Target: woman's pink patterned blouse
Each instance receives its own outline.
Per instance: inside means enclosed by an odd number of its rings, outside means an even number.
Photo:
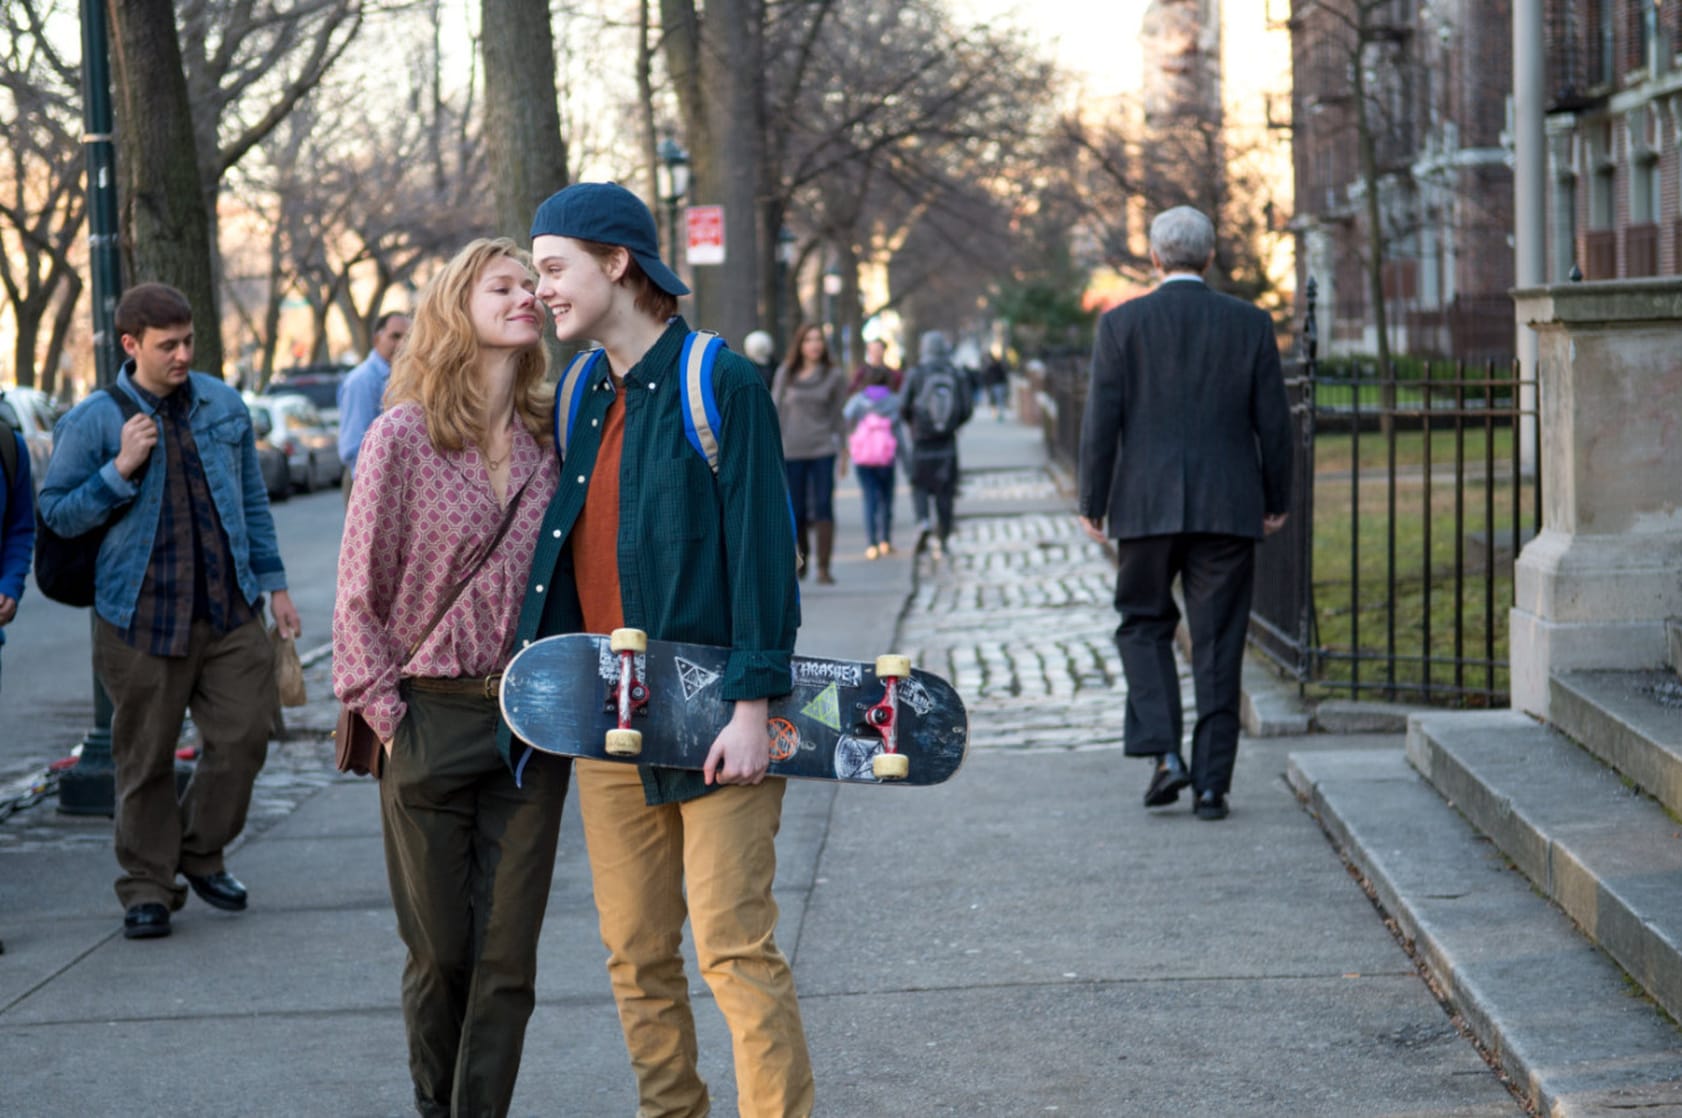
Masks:
[[[521,425],[515,424],[508,490],[510,497],[530,478],[515,521],[502,542],[412,658],[407,653],[470,561],[495,533],[505,511],[496,500],[484,460],[476,448],[441,453],[431,446],[419,404],[403,402],[372,423],[362,444],[340,552],[333,626],[333,687],[338,699],[360,712],[383,741],[393,738],[407,708],[397,692],[400,677],[454,678],[490,675],[505,666],[520,614],[538,532],[558,479],[557,456],[541,447]]]

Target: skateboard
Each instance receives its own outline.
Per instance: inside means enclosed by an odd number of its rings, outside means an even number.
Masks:
[[[719,647],[648,639],[640,630],[619,629],[610,636],[578,634],[544,638],[523,649],[503,671],[500,694],[501,712],[515,736],[548,753],[700,771],[715,738],[731,719],[733,703],[719,697],[730,651]],[[767,733],[772,745],[770,775],[869,784],[935,785],[949,779],[962,764],[967,744],[967,715],[960,697],[943,678],[912,668],[907,657],[884,656],[871,663],[795,656],[792,660],[793,692],[769,701]]]

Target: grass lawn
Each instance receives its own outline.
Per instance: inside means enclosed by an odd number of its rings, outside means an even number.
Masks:
[[[1512,476],[1513,432],[1510,427],[1496,427],[1487,434],[1482,424],[1468,421],[1463,434],[1463,449],[1460,454],[1468,475],[1482,475],[1484,468],[1487,442],[1493,451],[1496,476]],[[1317,474],[1350,473],[1354,460],[1355,436],[1345,433],[1319,433],[1315,440],[1315,469]],[[1359,464],[1364,481],[1387,472],[1389,456],[1388,439],[1374,430],[1359,435]],[[1451,421],[1445,420],[1440,428],[1435,421],[1429,433],[1429,459],[1435,472],[1452,471],[1456,461],[1456,437]],[[1426,460],[1426,431],[1413,430],[1395,432],[1397,466],[1413,470],[1421,469]]]
[[[1427,486],[1423,471],[1398,479],[1393,511],[1382,470],[1387,452],[1383,440],[1362,436],[1360,450],[1364,476],[1369,466],[1369,442],[1375,457],[1357,490],[1347,475],[1351,449],[1348,437],[1318,442],[1313,559],[1317,646],[1324,652],[1319,677],[1325,684],[1360,682],[1359,698],[1419,699],[1426,681],[1434,690],[1468,688],[1506,693],[1508,671],[1485,664],[1455,666],[1454,660],[1505,661],[1507,657],[1507,612],[1512,602],[1514,488],[1511,478],[1511,432],[1495,431],[1496,471],[1493,491],[1482,479],[1482,430],[1476,432],[1476,471],[1469,469],[1457,533],[1454,487],[1440,479]],[[1398,463],[1422,464],[1423,436],[1398,437]],[[1392,643],[1398,660],[1392,677],[1386,664],[1352,663],[1353,654],[1388,656]],[[1533,530],[1530,486],[1525,484],[1519,511],[1526,536]],[[1452,454],[1452,434],[1440,448],[1433,433],[1432,461]],[[1467,432],[1467,456],[1473,457],[1473,433]],[[1493,536],[1497,547],[1492,558],[1485,542]],[[1471,698],[1469,705],[1481,705],[1488,700]],[[1464,572],[1457,588],[1455,570]],[[1439,694],[1432,701],[1454,701]]]

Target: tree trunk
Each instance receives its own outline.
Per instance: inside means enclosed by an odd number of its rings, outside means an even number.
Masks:
[[[645,172],[643,187],[644,200],[658,219],[662,202],[659,191],[658,150],[652,72],[655,51],[651,43],[651,23],[650,0],[639,0],[638,51],[636,74],[638,97],[638,113],[639,141]],[[662,255],[670,265],[675,259],[674,246],[662,244]]]
[[[484,59],[486,158],[495,169],[496,231],[527,245],[532,216],[543,199],[567,185],[567,150],[559,122],[553,34],[548,0],[483,0],[481,15],[482,50]]]
[[[16,327],[13,364],[15,382],[20,387],[35,387],[37,383],[36,372],[36,350],[39,337],[40,322],[46,311],[45,300],[32,299],[14,307]]]
[[[80,297],[84,286],[80,275],[73,268],[63,267],[58,285],[60,294],[45,358],[41,368],[40,387],[50,395],[56,395],[59,369],[70,333],[75,324]]]
[[[156,281],[171,284],[185,295],[194,312],[195,368],[220,377],[224,363],[214,276],[211,225],[200,180],[192,119],[172,5],[158,0],[108,0],[117,124],[121,230],[125,272],[133,283]]]
[[[1383,268],[1385,249],[1376,143],[1369,107],[1364,68],[1366,31],[1364,26],[1359,30],[1353,68],[1354,94],[1359,160],[1365,195],[1367,226],[1366,276],[1368,283],[1371,312],[1375,326],[1380,377],[1387,382],[1391,380],[1391,362],[1387,323],[1387,309],[1383,283]],[[1367,14],[1364,8],[1361,14],[1364,22]]]
[[[725,209],[725,263],[714,270],[720,271],[718,298],[707,328],[719,331],[736,347],[761,323],[759,311],[760,252],[758,243],[764,136],[763,6],[761,0],[707,0],[708,27],[718,32],[705,56],[708,88],[719,92],[709,107],[714,115],[713,136],[722,146],[716,196]]]
[[[695,324],[719,331],[735,345],[760,324],[760,193],[764,145],[763,42],[763,8],[761,0],[707,0],[704,28],[693,0],[661,0],[668,69],[678,97],[690,157],[691,179],[688,204],[721,204],[725,214],[725,264],[691,268]]]

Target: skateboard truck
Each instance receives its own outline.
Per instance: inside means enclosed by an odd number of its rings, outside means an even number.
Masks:
[[[636,656],[647,649],[647,634],[640,629],[618,628],[609,637],[610,649],[619,659],[618,680],[611,700],[617,713],[618,728],[606,731],[605,751],[612,756],[633,757],[641,753],[643,735],[631,727],[631,721],[648,703],[648,690],[644,681],[636,677]]]
[[[897,655],[882,655],[877,658],[875,666],[876,676],[884,682],[883,698],[864,712],[865,722],[881,734],[885,751],[872,759],[872,773],[879,780],[903,780],[909,775],[909,758],[897,751],[898,684],[911,676],[911,663],[908,657]]]

